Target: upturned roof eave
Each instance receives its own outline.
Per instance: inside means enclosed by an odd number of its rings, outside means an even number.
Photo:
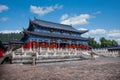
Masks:
[[[88,38],[78,37],[71,36],[71,38],[70,37],[70,35],[68,38],[68,35],[64,35],[54,34],[52,32],[50,36],[50,33],[40,32],[32,32],[27,30],[23,31],[27,34],[30,34],[39,36],[52,37],[62,38],[72,39],[78,40],[89,41],[89,39]]]

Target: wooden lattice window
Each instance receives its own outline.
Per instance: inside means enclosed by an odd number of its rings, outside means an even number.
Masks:
[[[52,29],[50,29],[50,32],[54,32],[54,30]]]
[[[69,40],[66,39],[62,39],[63,42],[67,42]]]

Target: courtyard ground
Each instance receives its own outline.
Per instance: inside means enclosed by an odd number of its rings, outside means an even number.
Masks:
[[[47,63],[41,63],[34,66],[29,64],[6,64],[0,65],[0,80],[120,80],[120,58],[99,58],[95,60],[90,60],[72,61],[63,62]]]

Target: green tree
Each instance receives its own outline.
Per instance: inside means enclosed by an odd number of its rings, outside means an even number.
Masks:
[[[91,46],[93,48],[99,48],[100,46],[100,44],[96,43],[98,42],[93,39],[91,39],[91,41],[90,39],[88,43],[90,47]]]
[[[111,41],[112,45],[113,46],[117,46],[118,44],[118,42],[114,40]]]
[[[100,37],[101,47],[104,48],[112,46],[117,46],[118,45],[117,41],[113,40],[109,40],[104,38],[103,36],[101,39]]]
[[[100,39],[102,49],[103,48],[107,46],[106,43],[107,45],[107,40],[103,37],[101,38]]]
[[[0,40],[4,42],[5,41],[20,40],[23,36],[23,33],[0,33]]]

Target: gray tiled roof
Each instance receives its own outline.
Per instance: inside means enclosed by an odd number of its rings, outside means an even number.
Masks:
[[[32,32],[27,30],[23,31],[28,34],[36,35],[39,36],[50,37],[63,38],[68,39],[81,40],[90,40],[88,38],[80,37],[73,36],[67,35],[56,34],[52,33],[40,32]]]
[[[51,28],[64,30],[71,31],[79,33],[84,33],[89,31],[87,30],[83,30],[85,31],[81,30],[83,31],[79,30],[78,30],[74,28],[70,25],[67,25],[56,23],[51,22],[42,20],[40,20],[36,19],[31,22],[33,23],[43,27]]]

